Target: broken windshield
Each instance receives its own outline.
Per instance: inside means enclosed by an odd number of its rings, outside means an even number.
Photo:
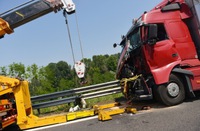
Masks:
[[[134,50],[140,46],[141,44],[140,30],[139,26],[138,28],[135,28],[131,33],[130,31],[130,35],[129,33],[126,39],[125,37],[122,42],[120,44],[122,47],[123,48],[122,51],[122,53],[125,47],[128,48],[127,51],[130,52],[133,50]]]
[[[129,50],[130,51],[134,50],[140,46],[141,45],[141,41],[140,32],[139,28],[135,28],[137,29],[133,30],[133,32],[131,32],[128,36],[128,38],[127,38],[130,43]]]

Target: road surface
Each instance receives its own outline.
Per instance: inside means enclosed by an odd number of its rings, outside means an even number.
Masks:
[[[77,121],[73,121],[62,124],[54,125],[35,129],[27,130],[30,131],[200,131],[200,99],[195,99],[197,100],[190,100],[179,105],[171,107],[165,107],[159,104],[152,102],[145,102],[141,104],[146,105],[152,106],[150,110],[146,110],[140,111],[136,114],[127,114],[125,113],[120,115],[112,116],[113,119],[109,121],[101,122],[103,121],[98,121],[97,116],[84,119],[80,119]]]

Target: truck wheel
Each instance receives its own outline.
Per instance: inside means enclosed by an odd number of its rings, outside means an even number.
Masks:
[[[157,94],[161,102],[168,106],[171,106],[176,105],[182,103],[185,98],[185,90],[182,82],[176,75],[172,74],[171,73],[169,80],[169,82],[167,84],[159,85],[157,89]]]

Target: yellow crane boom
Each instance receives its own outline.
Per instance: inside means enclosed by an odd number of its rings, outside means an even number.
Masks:
[[[16,28],[28,22],[47,14],[51,12],[56,12],[62,9],[66,10],[67,13],[70,14],[74,12],[75,10],[75,6],[72,0],[34,0],[21,5],[3,13],[0,16],[0,37],[2,38],[5,34],[9,34],[13,32],[14,28]]]

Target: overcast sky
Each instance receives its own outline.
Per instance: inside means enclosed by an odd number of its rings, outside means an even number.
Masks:
[[[73,0],[76,6],[76,13],[78,20],[79,30],[83,48],[83,54],[85,58],[92,58],[93,55],[100,55],[120,53],[121,47],[113,48],[113,43],[120,43],[121,35],[125,35],[131,26],[133,18],[138,18],[144,11],[148,11],[156,5],[162,1],[162,0],[117,0]],[[65,61],[71,65],[73,65],[73,61],[67,29],[64,18],[61,11],[56,14],[53,12],[39,18],[15,29],[13,33],[9,35],[5,35],[4,39],[0,39],[0,48],[1,52],[0,59],[0,66],[6,66],[13,63],[13,62],[17,63],[21,62],[27,66],[29,65],[36,64],[40,66],[45,66],[52,62]],[[76,23],[76,19],[75,15],[69,15],[68,20],[71,34],[75,57],[75,61],[82,59]],[[28,0],[0,0],[0,13],[4,12],[27,1]]]

